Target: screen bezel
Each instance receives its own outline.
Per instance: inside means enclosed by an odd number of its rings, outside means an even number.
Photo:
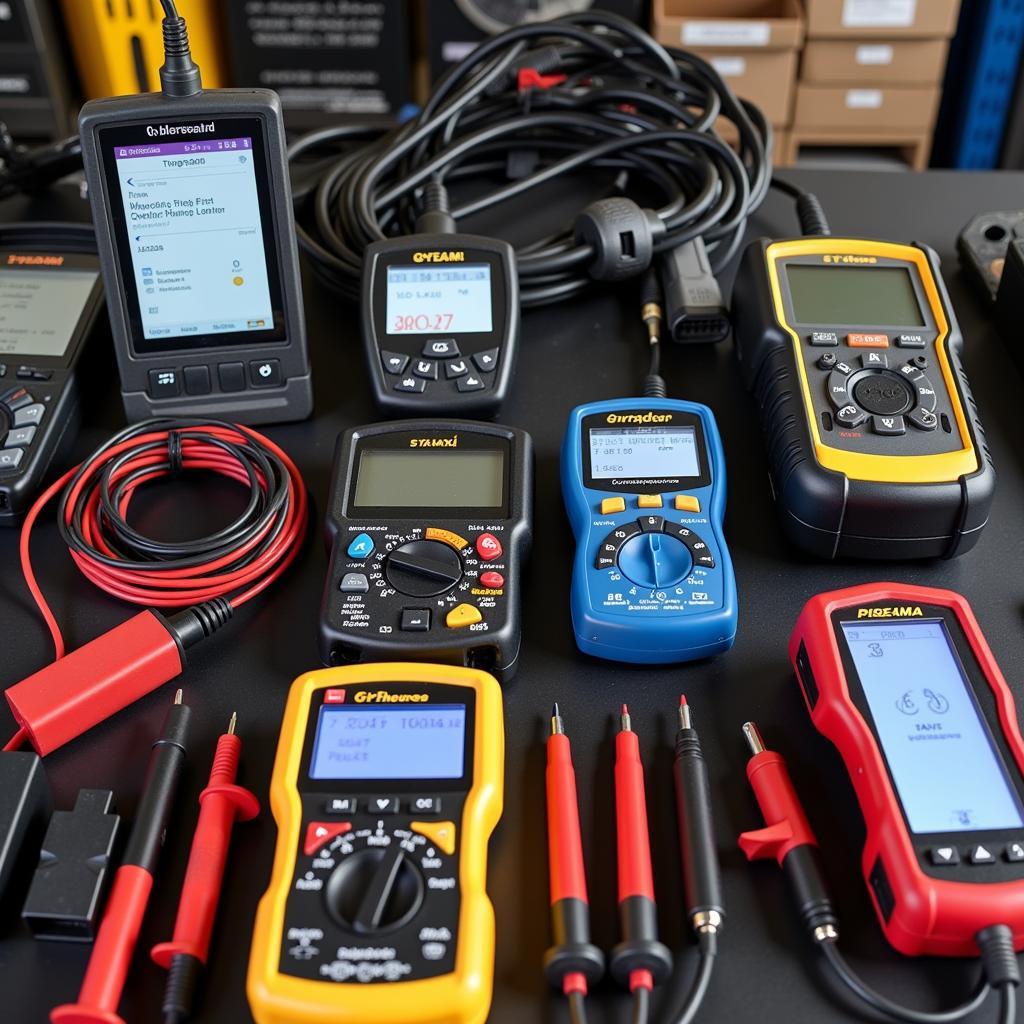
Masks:
[[[673,419],[668,423],[608,423],[608,413],[596,413],[583,417],[580,434],[582,476],[586,487],[595,491],[640,494],[688,490],[711,486],[710,468],[705,435],[701,418],[694,413],[637,408],[629,410],[617,410],[613,415],[618,417],[636,415],[643,416],[652,412],[656,415],[669,415]],[[591,444],[590,433],[593,428],[643,429],[649,427],[680,427],[693,428],[698,460],[698,476],[631,478],[617,483],[612,479],[594,478],[591,471]]]
[[[894,616],[885,618],[890,624],[941,619],[946,628],[951,645],[983,723],[991,738],[995,757],[1020,805],[1024,810],[1024,778],[1007,740],[1000,720],[996,694],[986,676],[958,617],[953,609],[939,605],[920,605],[922,616]],[[842,626],[843,622],[854,624],[858,621],[856,611],[846,608],[833,612],[831,619],[846,680],[850,699],[868,727],[885,768],[893,800],[898,808],[907,832],[915,846],[921,850],[944,845],[954,846],[996,844],[1009,835],[1021,836],[1023,829],[1011,827],[999,829],[916,832],[912,829],[887,758]],[[875,605],[858,607],[894,608],[891,603],[883,602]]]
[[[103,282],[99,260],[95,255],[86,253],[71,253],[30,249],[2,248],[0,252],[0,270],[15,272],[26,271],[43,271],[57,275],[68,270],[93,272],[97,276],[81,308],[62,356],[26,353],[0,353],[0,361],[10,364],[29,365],[43,369],[70,369],[88,335],[103,297]],[[43,258],[55,258],[61,261],[59,265],[39,263],[24,265],[8,263],[10,258]]]
[[[449,683],[428,683],[408,681],[383,681],[336,687],[326,686],[314,692],[310,701],[303,744],[303,750],[298,769],[297,788],[302,792],[317,795],[356,792],[361,794],[464,793],[471,790],[475,774],[476,693],[472,688]],[[466,709],[463,759],[463,773],[459,778],[315,779],[311,777],[317,727],[326,693],[333,689],[345,689],[345,704],[361,704],[356,698],[357,693],[383,690],[398,694],[428,693],[431,700],[414,705],[428,710],[432,705],[464,704]],[[409,707],[409,704],[367,703],[366,707]]]
[[[141,358],[162,353],[220,348],[232,350],[248,346],[261,347],[288,342],[280,260],[264,121],[258,115],[216,117],[216,130],[203,134],[199,142],[247,136],[252,138],[252,151],[266,268],[272,308],[273,326],[270,330],[243,331],[147,339],[144,335],[140,303],[130,248],[130,242],[114,150],[119,147],[159,144],[161,140],[150,138],[146,133],[146,124],[103,128],[98,131],[98,142],[109,198],[107,206],[121,279],[129,340],[133,354]],[[197,121],[195,116],[186,118],[169,118],[161,122],[169,124],[189,124]]]
[[[506,519],[510,518],[512,475],[512,453],[510,440],[496,435],[470,432],[453,425],[452,430],[432,431],[426,425],[422,432],[403,430],[392,433],[377,433],[359,437],[353,447],[349,468],[350,478],[346,496],[346,515],[350,518],[407,519],[441,518]],[[364,451],[400,451],[404,453],[418,452],[429,456],[430,451],[501,452],[504,460],[503,487],[503,502],[496,506],[430,506],[419,504],[407,506],[367,506],[355,504],[361,458]],[[459,445],[453,448],[424,446],[414,448],[409,441],[436,437],[440,439],[458,434]]]

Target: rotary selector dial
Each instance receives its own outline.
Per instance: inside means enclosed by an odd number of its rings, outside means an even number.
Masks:
[[[414,597],[432,597],[446,593],[459,583],[463,574],[462,560],[457,552],[443,542],[428,540],[413,540],[402,544],[391,552],[386,559],[384,571],[388,584],[400,593]]]
[[[338,922],[353,932],[369,935],[399,928],[410,920],[421,908],[424,896],[424,877],[398,844],[386,848],[368,847],[347,856],[333,872],[328,882],[325,897],[328,909]]]
[[[628,539],[618,552],[618,566],[623,575],[634,584],[644,589],[659,590],[674,587],[688,576],[693,566],[693,559],[686,545],[674,537],[664,533],[642,533]]]

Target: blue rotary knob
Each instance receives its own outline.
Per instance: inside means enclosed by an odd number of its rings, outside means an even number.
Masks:
[[[652,532],[635,535],[623,545],[618,556],[618,566],[623,575],[638,587],[651,590],[666,589],[677,585],[689,575],[693,565],[691,554],[683,542],[665,533]]]

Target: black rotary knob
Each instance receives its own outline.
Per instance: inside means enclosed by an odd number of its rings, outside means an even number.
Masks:
[[[462,579],[463,567],[458,553],[444,543],[438,541],[418,540],[403,544],[388,556],[385,567],[385,573],[388,583],[398,592],[415,597],[429,597],[446,593]]]
[[[370,934],[399,928],[408,922],[420,909],[424,896],[424,882],[421,874],[396,843],[388,848],[367,848],[350,855],[336,868],[328,882],[325,894],[328,910],[341,925],[358,934]]]

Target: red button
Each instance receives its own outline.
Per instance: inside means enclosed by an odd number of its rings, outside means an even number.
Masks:
[[[346,690],[343,688],[330,688],[325,691],[324,700],[324,704],[334,704],[345,703],[346,699]]]
[[[478,538],[476,542],[476,549],[478,554],[482,561],[488,562],[494,560],[502,555],[503,549],[500,542],[497,537],[490,533],[483,533]]]
[[[310,856],[316,853],[331,840],[350,831],[352,827],[351,822],[311,822],[307,828],[304,846],[304,854]]]
[[[504,585],[504,578],[501,573],[494,571],[488,571],[481,574],[480,579],[480,583],[485,587],[491,589],[501,589]]]

